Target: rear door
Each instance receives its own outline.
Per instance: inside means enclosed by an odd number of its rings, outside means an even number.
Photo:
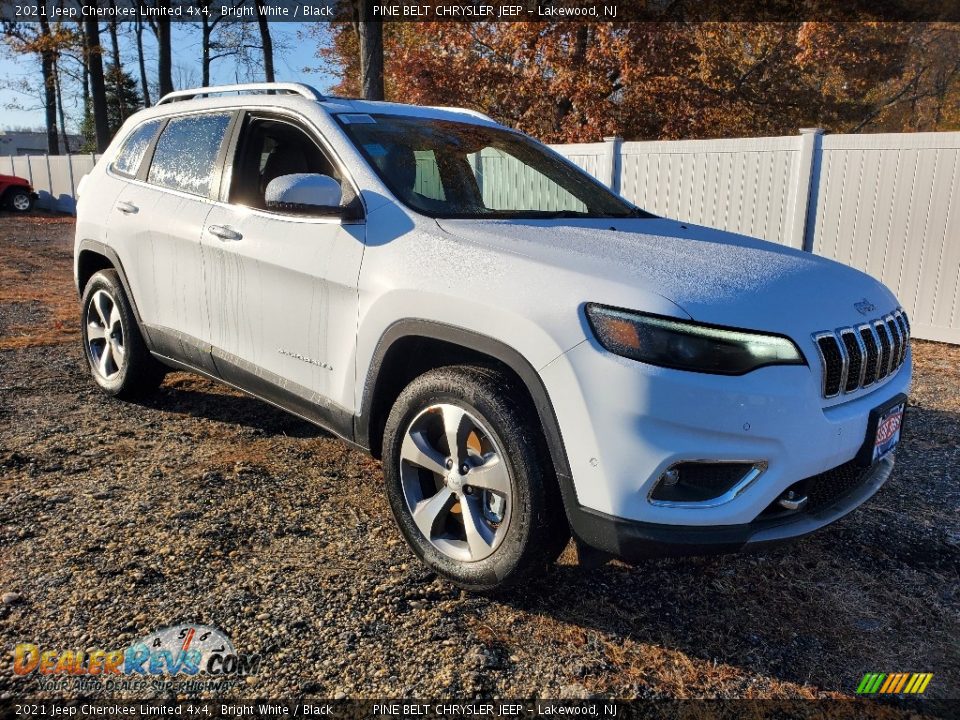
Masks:
[[[141,317],[153,348],[166,356],[182,360],[206,370],[214,370],[209,354],[208,327],[203,269],[204,263],[201,236],[205,220],[219,191],[224,142],[234,117],[234,112],[218,111],[173,117],[165,122],[136,178],[131,180],[117,201],[110,229],[113,238],[123,237],[128,246],[127,254],[135,259],[127,270]]]
[[[220,375],[333,429],[346,431],[352,421],[354,375],[353,358],[357,321],[357,280],[364,247],[363,221],[270,211],[264,204],[264,190],[272,178],[295,173],[320,173],[334,177],[342,184],[342,204],[360,203],[350,179],[346,178],[318,135],[305,123],[293,117],[249,112],[237,129],[221,200],[207,216],[203,242],[207,273],[207,300],[210,316],[210,340]]]

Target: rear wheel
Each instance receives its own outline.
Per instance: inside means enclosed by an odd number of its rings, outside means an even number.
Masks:
[[[116,396],[130,397],[155,389],[162,380],[165,373],[164,367],[152,357],[146,347],[116,271],[109,269],[96,272],[88,282],[82,298],[82,337],[85,354],[94,380],[106,393]]]
[[[397,399],[386,425],[383,459],[388,497],[398,525],[414,552],[431,568],[466,589],[487,591],[506,586],[544,570],[566,543],[569,533],[553,472],[536,417],[519,403],[517,390],[502,373],[484,368],[449,367],[430,371],[410,384]]]

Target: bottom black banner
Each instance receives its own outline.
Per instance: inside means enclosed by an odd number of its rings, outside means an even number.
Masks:
[[[843,718],[922,719],[960,719],[960,701],[942,700],[908,701],[898,700],[671,700],[449,700],[436,701],[390,700],[261,700],[239,701],[189,700],[26,700],[0,699],[0,718],[185,718],[202,720],[206,718],[281,718],[288,717],[342,720],[490,720],[570,718],[592,718],[608,720],[629,720],[647,718],[675,718],[686,720],[774,718],[781,719]]]

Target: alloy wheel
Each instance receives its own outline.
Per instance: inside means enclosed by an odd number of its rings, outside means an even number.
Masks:
[[[444,403],[431,406],[415,416],[404,434],[400,452],[400,475],[405,502],[417,527],[435,548],[450,558],[463,562],[475,562],[490,556],[504,539],[509,524],[512,502],[512,484],[507,464],[493,434],[472,414],[457,405]]]
[[[87,306],[85,314],[87,350],[93,366],[101,377],[107,380],[113,380],[124,366],[126,354],[124,330],[120,312],[117,302],[107,291],[101,289],[92,294]]]
[[[30,197],[22,193],[19,193],[13,196],[12,202],[13,206],[17,211],[24,212],[30,209]]]

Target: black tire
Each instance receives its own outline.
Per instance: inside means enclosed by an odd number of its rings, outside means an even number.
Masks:
[[[566,546],[570,535],[554,471],[536,413],[519,399],[525,397],[504,374],[494,369],[469,366],[451,366],[432,370],[419,377],[403,390],[394,405],[385,426],[383,456],[386,490],[393,513],[403,535],[414,552],[428,567],[457,585],[470,591],[487,592],[504,588],[544,572]],[[489,556],[476,560],[457,560],[437,548],[417,526],[404,492],[401,465],[401,450],[408,428],[429,409],[439,405],[452,405],[469,413],[490,431],[504,461],[510,478],[509,521],[502,537]],[[438,482],[444,482],[440,475],[435,475]]]
[[[112,268],[96,272],[88,282],[84,290],[81,303],[81,323],[83,348],[93,379],[104,392],[115,397],[129,398],[145,394],[156,389],[164,377],[166,370],[148,351],[118,275]],[[123,354],[117,353],[118,360],[107,361],[102,369],[99,361],[107,354],[107,345],[115,335],[115,341],[109,352],[112,359],[118,345],[123,348]],[[112,301],[106,321],[102,323],[103,306],[98,310],[94,303],[105,303],[103,293]],[[106,334],[102,340],[95,335]]]
[[[21,213],[28,212],[33,209],[34,203],[34,199],[29,191],[17,188],[8,191],[4,199],[4,204],[14,212]]]

